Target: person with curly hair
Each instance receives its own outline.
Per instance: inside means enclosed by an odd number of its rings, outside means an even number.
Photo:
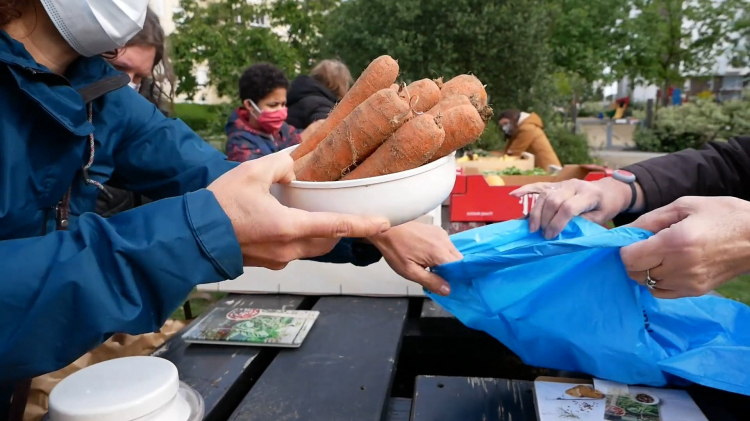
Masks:
[[[278,67],[268,63],[258,63],[246,68],[239,81],[239,92],[241,104],[230,116],[225,128],[227,136],[226,153],[230,160],[240,162],[256,159],[300,143],[303,137],[318,127],[312,124],[302,133],[287,123],[287,93],[289,81]]]

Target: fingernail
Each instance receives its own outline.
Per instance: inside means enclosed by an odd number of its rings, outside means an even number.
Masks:
[[[440,295],[444,296],[448,296],[450,294],[450,290],[449,286],[445,285],[442,285],[439,289],[439,291]]]
[[[387,231],[390,227],[390,223],[386,221],[387,222],[383,222],[380,227],[380,231],[381,233]]]

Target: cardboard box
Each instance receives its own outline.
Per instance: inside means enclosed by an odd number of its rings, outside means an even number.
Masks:
[[[462,175],[458,175],[451,195],[450,210],[450,222],[500,222],[520,218],[528,214],[533,204],[534,196],[527,196],[520,199],[508,195],[514,190],[523,185],[539,182],[558,182],[574,178],[592,181],[611,175],[611,170],[606,168],[592,165],[566,165],[557,175],[537,176],[502,176],[505,186],[489,186],[482,174],[482,169],[473,168],[465,169]]]
[[[421,286],[405,279],[395,273],[382,258],[379,262],[365,267],[358,267],[351,264],[337,264],[308,261],[293,261],[282,271],[276,271],[255,267],[245,267],[243,275],[233,280],[199,286],[197,290],[255,294],[341,295],[398,297],[405,296],[425,296]],[[416,220],[441,227],[442,217],[440,206],[428,214]]]
[[[475,161],[457,162],[457,168],[459,174],[468,172],[488,170],[491,171],[501,171],[513,167],[515,167],[522,171],[533,170],[535,167],[535,159],[533,155],[529,153],[524,153],[516,160],[505,160],[500,156],[495,156],[481,157]]]

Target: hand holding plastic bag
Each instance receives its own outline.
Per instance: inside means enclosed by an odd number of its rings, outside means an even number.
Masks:
[[[620,248],[649,237],[649,232],[635,228],[620,228],[609,230],[581,218],[575,218],[555,241],[547,241],[538,233],[530,234],[527,221],[511,221],[466,231],[452,236],[452,240],[464,257],[461,261],[439,266],[433,270],[451,283],[450,297],[429,296],[469,327],[485,331],[499,340],[530,365],[570,371],[584,372],[600,378],[631,384],[659,386],[682,379],[720,389],[750,395],[750,308],[734,301],[710,296],[659,301],[628,277],[620,258]]]

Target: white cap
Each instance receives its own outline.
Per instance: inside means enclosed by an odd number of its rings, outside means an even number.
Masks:
[[[99,363],[80,370],[61,381],[52,391],[49,398],[50,416],[51,421],[131,421],[152,413],[164,407],[176,398],[180,384],[177,368],[170,361],[155,357],[126,357]]]

